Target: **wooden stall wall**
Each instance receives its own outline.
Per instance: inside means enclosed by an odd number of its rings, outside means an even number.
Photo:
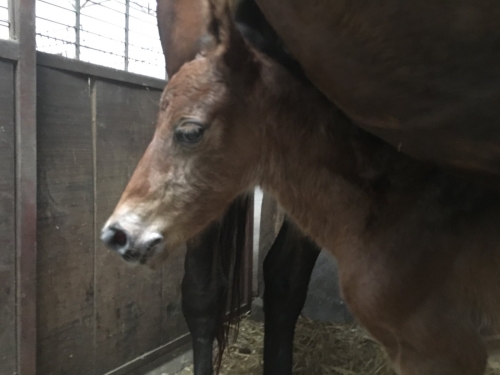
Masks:
[[[0,238],[1,242],[0,259],[0,374],[13,374],[17,371],[16,332],[16,272],[15,219],[15,130],[14,113],[15,109],[14,76],[14,63],[7,60],[0,59]]]
[[[102,246],[98,239],[102,225],[113,209],[139,159],[152,137],[161,93],[161,85],[150,86],[103,78],[93,75],[40,65],[37,70],[38,178],[38,373],[45,375],[99,375],[108,373],[119,374],[121,366],[145,354],[157,351],[159,355],[166,346],[186,341],[187,330],[181,313],[180,286],[183,270],[184,251],[177,252],[159,273],[140,267],[132,268]],[[11,261],[0,257],[1,267]]]

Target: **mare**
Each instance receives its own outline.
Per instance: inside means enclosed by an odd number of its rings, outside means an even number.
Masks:
[[[185,272],[182,284],[182,309],[192,340],[195,375],[210,375],[213,371],[213,341],[217,339],[219,350],[215,368],[219,370],[223,352],[227,344],[229,323],[235,322],[240,307],[241,277],[248,203],[248,196],[237,197],[221,219],[215,221],[199,235],[187,242],[187,251],[185,261]],[[264,283],[266,287],[264,295],[265,325],[264,358],[264,374],[291,375],[293,363],[293,336],[296,322],[305,302],[310,274],[321,249],[304,235],[286,218],[264,262]],[[208,2],[203,0],[159,0],[157,5],[158,25],[168,76],[172,78],[184,63],[193,60],[200,51],[200,42],[208,31]],[[298,75],[300,70],[284,51],[277,37],[270,28],[253,0],[244,0],[235,5],[235,16],[240,28],[248,39],[261,50]],[[228,304],[231,314],[229,322],[225,321]]]
[[[488,0],[420,0],[324,1],[256,0],[267,20],[299,63],[312,83],[356,124],[413,157],[459,168],[479,175],[484,174],[500,175],[500,105],[500,50],[499,46],[500,37],[500,2]]]
[[[259,185],[275,197],[301,230],[334,255],[338,262],[342,293],[352,313],[385,348],[397,373],[401,375],[483,375],[486,367],[488,341],[500,330],[500,233],[500,194],[497,190],[450,170],[414,159],[354,125],[315,88],[297,79],[286,69],[252,47],[245,41],[226,11],[211,3],[210,30],[216,42],[203,55],[184,65],[168,84],[162,96],[155,134],[103,230],[102,240],[111,248],[123,254],[142,258],[148,265],[164,261],[172,249],[203,230],[211,221],[220,216],[237,196]]]

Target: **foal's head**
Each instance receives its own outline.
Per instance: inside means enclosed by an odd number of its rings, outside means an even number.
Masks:
[[[177,74],[173,76],[162,95],[156,130],[154,137],[138,165],[115,210],[103,229],[102,238],[107,245],[118,252],[126,261],[144,263],[155,254],[167,252],[201,231],[209,222],[221,216],[224,210],[237,195],[254,185],[259,164],[261,141],[258,129],[249,125],[257,120],[255,114],[259,101],[254,99],[258,96],[261,64],[260,57],[248,47],[234,25],[227,16],[216,16],[214,10],[211,28],[215,42],[205,53],[183,66]]]

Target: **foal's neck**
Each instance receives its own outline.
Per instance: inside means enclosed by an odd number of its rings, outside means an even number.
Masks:
[[[359,129],[351,123],[317,91],[294,80],[285,73],[271,66],[264,76],[267,95],[267,107],[261,112],[266,114],[268,121],[263,124],[264,142],[261,165],[261,186],[273,195],[302,229],[321,245],[333,250],[342,242],[358,241],[376,201],[381,182],[412,161],[401,155],[387,145]]]

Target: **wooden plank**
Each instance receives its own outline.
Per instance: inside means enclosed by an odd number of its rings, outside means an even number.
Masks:
[[[17,41],[11,40],[6,40],[0,39],[0,58],[16,61],[19,59],[19,44]]]
[[[93,153],[90,94],[88,82],[86,78],[43,67],[38,67],[38,173],[39,177],[38,196],[38,368],[38,374],[49,375],[88,375],[93,373],[94,314],[93,297],[94,292],[93,277],[94,262],[93,255],[94,238],[93,219]]]
[[[188,332],[185,335],[181,336],[165,345],[161,346],[154,350],[138,357],[134,360],[125,364],[122,366],[104,375],[144,375],[166,363],[191,349],[191,338]]]
[[[15,249],[15,169],[14,102],[14,64],[0,61],[0,239],[2,246],[0,253],[0,374],[12,375],[17,371],[16,350],[16,324],[15,305],[16,285],[15,264],[16,260]]]
[[[253,263],[253,243],[254,221],[254,205],[255,193],[252,193],[249,198],[246,216],[245,239],[244,258],[243,273],[242,277],[243,281],[242,288],[242,304],[248,308],[250,308],[253,297],[252,291]]]
[[[162,294],[162,343],[166,344],[175,340],[179,337],[188,333],[187,325],[182,314],[181,295],[181,284],[184,273],[184,263],[186,251],[186,247],[184,246],[172,253],[163,267]]]
[[[96,313],[97,320],[96,339],[96,373],[101,374],[112,370],[161,345],[161,333],[162,285],[161,272],[157,273],[143,267],[129,267],[120,260],[117,255],[107,250],[100,242],[96,247]],[[152,137],[157,114],[160,91],[150,91],[142,88],[122,86],[102,81],[96,81],[93,94],[95,105],[96,211],[96,236],[113,210],[138,161]]]
[[[62,56],[41,52],[37,52],[37,61],[38,65],[76,72],[89,76],[97,78],[103,78],[116,81],[117,84],[127,83],[162,90],[166,84],[166,80],[155,78],[111,68],[73,59],[67,58]]]
[[[36,139],[37,135],[36,116],[36,73],[35,0],[25,0],[12,2],[13,26],[10,33],[19,44],[19,54],[15,72],[15,150],[16,190],[15,194],[16,216],[15,232],[16,256],[16,322],[18,366],[16,375],[35,375],[37,351],[36,344],[36,312],[37,304],[36,297],[37,227],[37,167],[36,154],[37,146]]]

